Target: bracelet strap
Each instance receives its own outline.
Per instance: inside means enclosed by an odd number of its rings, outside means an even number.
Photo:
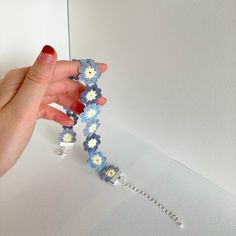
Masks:
[[[98,117],[101,111],[101,106],[97,104],[97,101],[102,95],[101,89],[96,85],[101,76],[100,66],[94,60],[88,59],[82,59],[78,60],[74,59],[74,61],[80,61],[80,66],[78,72],[78,76],[72,77],[73,80],[81,83],[85,86],[85,90],[81,93],[80,98],[81,103],[85,104],[84,112],[79,115],[79,116],[72,111],[65,108],[66,114],[74,119],[74,125],[70,127],[63,126],[63,131],[59,135],[59,145],[63,148],[58,151],[58,155],[65,156],[68,152],[68,147],[73,145],[76,140],[76,134],[73,129],[73,126],[77,124],[78,119],[80,118],[81,122],[86,124],[83,132],[85,137],[85,141],[83,142],[84,150],[88,152],[88,157],[87,162],[90,168],[97,170],[102,180],[113,185],[120,185],[129,189],[144,197],[151,202],[164,213],[180,227],[182,228],[183,224],[175,214],[166,208],[149,194],[138,188],[132,184],[128,182],[126,178],[119,168],[107,162],[107,157],[100,151],[97,150],[101,142],[100,136],[96,133],[100,125]]]

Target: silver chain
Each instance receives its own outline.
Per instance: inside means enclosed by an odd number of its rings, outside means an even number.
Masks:
[[[153,197],[142,190],[138,188],[132,184],[126,181],[124,177],[123,179],[122,177],[118,179],[118,181],[122,186],[126,187],[140,195],[147,199],[149,201],[153,203],[155,207],[159,208],[163,213],[164,213],[180,227],[182,228],[183,227],[183,223],[179,220],[178,216],[174,214],[174,213],[170,211],[162,204],[155,199]]]
[[[154,204],[154,206],[158,208],[172,220],[181,228],[183,228],[183,224],[179,219],[177,215],[169,210],[162,204],[155,199],[149,194],[142,190],[138,188],[134,185],[128,182],[127,181],[126,177],[123,175],[122,175],[120,171],[118,171],[115,176],[111,179],[111,183],[114,184],[118,183],[127,188],[128,188],[133,191],[142,196],[147,200]],[[61,148],[57,150],[57,154],[63,158],[68,154],[68,151],[66,147],[61,147]]]

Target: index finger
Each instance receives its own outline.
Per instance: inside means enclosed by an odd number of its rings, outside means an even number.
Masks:
[[[79,61],[73,61],[59,60],[61,61],[57,61],[55,72],[56,81],[67,77],[77,76],[79,73],[79,68],[81,65]],[[107,69],[107,64],[103,63],[97,63],[99,66],[102,73],[106,71]]]

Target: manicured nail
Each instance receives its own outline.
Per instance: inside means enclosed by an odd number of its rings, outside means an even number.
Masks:
[[[48,45],[45,45],[42,50],[39,56],[39,59],[42,60],[47,63],[51,63],[53,61],[53,57],[55,53],[55,52],[54,48]]]
[[[77,108],[78,114],[79,114],[83,112],[84,112],[84,108],[85,108],[84,104],[79,103]]]
[[[103,73],[104,72],[107,70],[108,66],[108,65],[104,63],[100,63],[100,69]]]
[[[102,96],[103,97],[101,97],[97,100],[97,104],[102,106],[106,104],[107,100],[106,98]]]

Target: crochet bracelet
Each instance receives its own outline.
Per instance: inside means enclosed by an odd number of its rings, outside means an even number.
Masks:
[[[101,76],[100,66],[94,62],[96,61],[89,59],[73,60],[80,62],[79,72],[78,76],[72,77],[72,79],[85,85],[85,89],[80,96],[80,101],[85,105],[84,112],[79,115],[64,107],[66,114],[74,120],[74,125],[70,127],[66,126],[63,126],[63,131],[59,135],[59,146],[61,147],[58,151],[58,155],[65,157],[68,153],[68,147],[73,146],[76,140],[76,134],[73,129],[73,126],[77,124],[79,117],[82,122],[86,124],[83,130],[85,141],[83,142],[84,150],[88,152],[87,164],[93,169],[97,170],[103,181],[113,184],[114,185],[118,184],[131,190],[142,196],[152,203],[164,213],[180,227],[183,227],[183,223],[179,219],[176,214],[170,211],[155,199],[147,193],[128,182],[125,176],[118,167],[108,163],[106,156],[100,151],[98,151],[98,147],[101,143],[100,136],[96,134],[97,130],[100,125],[98,117],[101,111],[101,106],[97,104],[97,100],[102,96],[101,89],[97,86],[97,82]]]

